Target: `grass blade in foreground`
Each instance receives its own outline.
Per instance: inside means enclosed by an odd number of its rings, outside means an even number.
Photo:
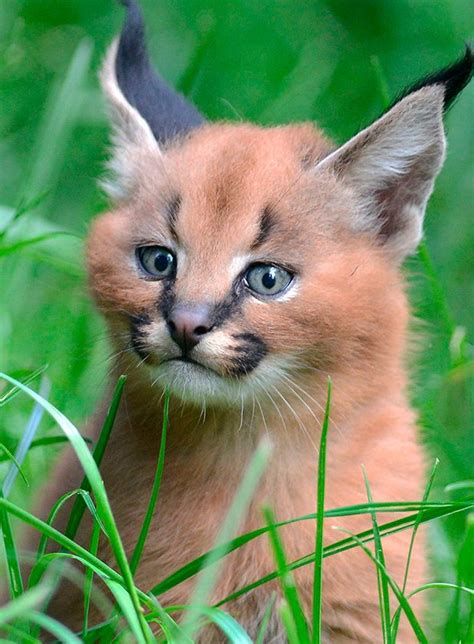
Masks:
[[[274,557],[277,564],[277,568],[280,579],[280,583],[285,597],[288,611],[285,616],[286,620],[285,628],[291,621],[290,632],[295,631],[298,644],[305,644],[310,642],[310,634],[293,576],[288,566],[283,546],[275,526],[275,518],[270,508],[264,508],[263,511],[266,522],[269,528],[269,535]]]
[[[18,463],[22,465],[28,453],[31,444],[37,432],[43,416],[44,412],[43,408],[36,402],[33,409],[15,452],[15,456]],[[7,473],[3,486],[3,494],[7,499],[15,482],[17,477],[18,471],[12,465]],[[40,379],[39,393],[43,398],[48,399],[50,391],[50,382],[44,373]]]
[[[13,600],[23,594],[23,582],[18,558],[14,539],[9,516],[4,508],[0,508],[0,525],[6,557],[6,561],[8,572],[10,596]],[[3,495],[0,490],[0,499],[3,499]]]
[[[205,606],[217,579],[218,571],[218,562],[228,551],[228,543],[245,513],[264,471],[271,453],[271,443],[267,440],[261,440],[233,500],[230,508],[216,539],[216,546],[205,559],[206,568],[201,574],[190,601],[190,609],[183,622],[183,628],[187,636],[192,639],[195,634],[197,623],[202,613],[201,606]]]
[[[416,514],[379,525],[379,529],[382,536],[386,536],[397,533],[414,526],[418,515]],[[274,571],[265,576],[232,593],[218,602],[216,606],[221,606],[228,602],[232,601],[262,585],[277,578],[278,572]],[[427,510],[421,522],[423,523],[438,518],[451,515],[471,508],[474,504],[471,503],[449,508],[444,507],[437,509]],[[332,556],[353,548],[357,547],[357,544],[351,536],[342,540],[327,546],[323,549],[323,557]],[[315,559],[314,553],[311,553],[294,561],[289,564],[290,569],[294,570],[313,563]],[[373,540],[373,530],[367,530],[354,535],[364,543],[369,542]],[[346,507],[344,517],[349,514]],[[285,522],[284,526],[295,521]],[[159,588],[158,592],[165,592]],[[309,516],[314,519],[314,514]]]
[[[85,639],[87,635],[90,606],[94,574],[93,570],[89,568],[86,571],[83,597],[84,595],[84,614],[83,621],[82,638]],[[98,523],[94,521],[89,547],[90,553],[97,557],[98,545],[99,547],[100,528]]]
[[[167,432],[169,420],[169,409],[170,393],[168,387],[165,392],[165,397],[163,411],[162,431],[160,445],[156,470],[149,502],[143,523],[131,560],[130,567],[133,575],[135,573],[139,564],[151,523],[159,494],[164,466],[164,460],[165,456]]]
[[[438,589],[447,589],[454,590],[458,592],[463,592],[471,596],[471,598],[474,598],[474,589],[462,585],[444,582],[429,582],[431,583],[424,584],[408,594],[406,599],[409,599],[419,593],[427,590]],[[402,608],[400,605],[395,612],[393,620],[393,623],[398,623],[401,615]],[[468,638],[466,642],[470,641]]]
[[[331,401],[332,385],[331,379],[328,378],[327,400],[324,419],[321,431],[319,454],[317,496],[316,526],[315,543],[315,559],[313,585],[313,629],[312,640],[313,644],[320,644],[321,640],[322,622],[322,583],[323,549],[324,517],[325,485],[326,453],[327,437],[329,422]]]
[[[276,599],[276,593],[273,593],[267,606],[263,617],[260,625],[255,644],[264,644],[266,633],[270,620],[275,603]]]
[[[28,614],[28,619],[38,625],[41,629],[49,631],[57,640],[66,644],[82,644],[82,642],[73,632],[58,621],[46,615],[35,611],[33,611]]]
[[[423,516],[423,509],[420,509],[413,530],[411,537],[408,551],[407,560],[402,587],[402,592],[405,593],[407,584],[411,558],[416,534]],[[437,468],[440,460],[436,459],[434,465],[424,491],[423,502],[427,502],[434,480]],[[396,641],[397,634],[400,616],[401,612],[397,610],[392,621],[391,634],[393,641]]]
[[[98,524],[100,528],[104,531],[104,527],[101,522],[91,498],[89,492],[81,488],[66,493],[59,498],[54,504],[47,518],[46,523],[52,526],[58,513],[63,505],[71,498],[74,496],[79,496],[83,499],[84,503],[88,508],[91,514],[94,519],[94,523]],[[38,547],[36,557],[36,561],[38,561],[42,558],[46,551],[48,537],[43,534]]]
[[[4,373],[0,373],[0,377],[17,386],[43,406],[45,410],[58,424],[70,441],[83,468],[88,479],[96,500],[97,510],[107,532],[110,544],[130,596],[141,627],[142,642],[154,642],[153,637],[142,612],[140,603],[123,545],[117,528],[99,470],[87,446],[76,427],[57,409],[47,401],[42,398],[34,391]]]
[[[44,580],[43,582],[34,588],[25,592],[22,596],[0,607],[0,627],[5,624],[14,620],[20,619],[25,617],[45,599],[51,591],[51,582],[48,580]]]
[[[119,407],[126,379],[126,375],[121,375],[117,381],[109,408],[98,440],[93,452],[93,459],[99,469],[110,437],[110,436]],[[78,529],[86,507],[83,498],[78,496],[75,501],[69,518],[65,533],[69,538],[74,539]],[[86,474],[81,484],[80,488],[89,493],[92,487]]]
[[[433,502],[423,504],[419,502],[360,504],[327,510],[324,514],[325,518],[369,514],[372,510],[385,513],[418,511],[424,508],[425,521],[474,508],[474,499],[473,501]],[[182,567],[154,586],[149,592],[155,596],[163,593],[196,574],[204,567],[206,559],[212,551],[208,551]],[[268,532],[268,527],[264,526],[257,529],[241,535],[226,544],[226,554],[255,539]],[[383,524],[379,528],[390,534],[394,531],[406,529],[413,526],[417,515],[412,514],[407,517]],[[303,521],[313,520],[317,519],[317,514],[310,514],[274,524],[277,528]],[[340,551],[333,547],[343,542],[324,548],[323,557]],[[367,541],[372,540],[372,529],[358,534]],[[348,549],[356,547],[352,540],[346,538],[344,542]],[[293,561],[291,565],[296,565]]]
[[[386,569],[365,545],[361,539],[356,535],[347,530],[340,528],[334,528],[350,535],[358,545],[372,561],[384,576],[387,582],[399,601],[400,605],[412,627],[418,641],[422,644],[429,644],[427,639],[410,605],[398,586],[389,575]]]
[[[10,460],[13,466],[20,475],[26,485],[29,487],[29,483],[19,462],[9,449],[4,445],[0,443],[0,452],[4,452],[4,459],[0,459],[1,460]],[[3,488],[3,496],[9,496],[5,492],[5,482]]]
[[[391,632],[390,628],[391,620],[389,592],[389,588],[386,578],[382,573],[381,569],[377,567],[377,580],[379,599],[379,605],[383,638],[384,644],[391,644]],[[377,519],[376,512],[372,510],[371,514],[374,538],[375,554],[376,558],[385,569],[385,560],[381,538]],[[367,496],[369,503],[373,502],[371,490],[366,470],[364,466],[362,467]]]

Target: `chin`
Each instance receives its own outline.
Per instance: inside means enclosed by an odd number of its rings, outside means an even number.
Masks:
[[[280,379],[278,375],[284,373],[284,367],[275,360],[267,359],[247,375],[236,377],[221,376],[217,372],[195,363],[174,360],[163,363],[152,370],[152,380],[154,384],[169,388],[170,392],[186,403],[201,405],[205,403],[221,406],[240,408],[244,403],[255,404],[255,398],[264,399],[267,395],[268,388],[275,387]]]

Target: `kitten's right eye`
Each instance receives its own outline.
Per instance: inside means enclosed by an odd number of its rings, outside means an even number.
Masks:
[[[143,246],[136,249],[136,253],[138,262],[141,268],[150,276],[160,279],[172,276],[175,272],[176,268],[176,259],[173,253],[165,247],[157,246]]]

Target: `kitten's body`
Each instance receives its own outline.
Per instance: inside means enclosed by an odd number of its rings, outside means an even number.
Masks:
[[[136,580],[144,591],[211,547],[257,441],[269,435],[275,449],[241,530],[262,526],[261,505],[269,502],[280,521],[315,512],[317,450],[329,375],[334,389],[328,445],[326,508],[333,508],[367,501],[361,466],[366,467],[375,501],[418,500],[423,492],[424,463],[416,438],[414,415],[406,399],[405,357],[409,312],[399,263],[419,242],[424,208],[443,157],[442,107],[452,89],[454,75],[411,93],[368,129],[337,150],[311,125],[263,129],[254,125],[198,124],[176,139],[164,143],[147,119],[147,110],[116,67],[129,50],[113,48],[102,79],[115,117],[117,152],[112,166],[117,176],[109,188],[117,203],[113,211],[97,219],[90,236],[88,255],[92,291],[107,320],[118,356],[114,374],[128,373],[125,396],[102,469],[107,490],[128,554],[133,550],[148,501],[158,453],[164,386],[171,387],[170,427],[163,480],[158,507]],[[324,632],[328,642],[381,641],[376,571],[363,551],[355,549],[324,559]],[[228,555],[214,592],[215,602],[275,569],[266,535]],[[271,595],[279,586],[272,582],[228,605],[230,611],[254,637]],[[254,292],[248,281],[249,269],[274,265],[293,278],[276,297]],[[290,561],[314,551],[314,521],[303,521],[281,531]],[[383,539],[388,571],[402,583],[410,538],[407,532]],[[165,277],[145,271],[139,259],[142,248],[164,248],[174,256],[175,272]],[[177,315],[201,316],[199,339],[187,347],[176,334]],[[325,521],[326,544],[345,535],[330,528],[338,525],[356,532],[370,527],[370,516]],[[295,573],[306,613],[311,616],[312,567],[306,566]],[[410,565],[409,589],[425,580],[423,547],[419,540]],[[166,604],[186,604],[194,579],[159,597]],[[60,613],[80,618],[82,603],[62,595]],[[67,462],[57,480],[76,485],[81,477]],[[275,612],[268,639],[285,640]],[[415,641],[410,627],[402,620],[399,642]],[[102,413],[92,422],[92,433],[98,434]],[[219,637],[214,631],[202,634],[203,642]],[[136,22],[126,35],[141,32]]]
[[[159,503],[136,580],[140,588],[146,591],[179,568],[209,549],[228,509],[231,500],[259,437],[271,433],[275,447],[269,467],[240,531],[245,532],[262,526],[261,504],[265,501],[273,506],[278,518],[282,520],[314,512],[317,453],[314,444],[318,439],[315,420],[303,404],[286,392],[285,396],[295,411],[280,407],[281,416],[269,408],[264,411],[267,429],[258,414],[251,425],[241,424],[240,413],[222,415],[209,412],[204,423],[199,409],[182,412],[180,403],[172,405],[169,439]],[[356,414],[344,413],[336,395],[328,451],[326,507],[331,508],[367,502],[360,464],[365,463],[375,500],[391,501],[420,499],[424,469],[411,413],[395,393],[392,404],[376,400],[363,406]],[[139,391],[133,394],[133,377],[112,435],[102,471],[114,514],[129,555],[132,551],[148,503],[156,462],[160,433],[161,405]],[[330,642],[374,642],[380,640],[380,622],[375,568],[363,552],[356,549],[324,559],[324,632]],[[213,595],[213,601],[219,601],[231,593],[274,570],[276,565],[264,535],[227,557]],[[280,592],[277,583],[270,583],[233,603],[224,606],[254,638],[272,592]],[[280,531],[290,562],[314,550],[314,521],[306,521]],[[403,581],[410,531],[383,539],[388,569],[398,583]],[[325,544],[344,538],[345,534],[331,528],[343,527],[355,532],[370,528],[370,521],[365,517],[327,520],[325,524]],[[408,589],[413,589],[426,580],[423,535],[419,533],[410,569]],[[62,597],[54,610],[78,626],[81,622],[82,604],[78,595]],[[306,566],[296,574],[303,603],[309,617],[311,612],[312,566]],[[193,584],[185,583],[158,597],[165,605],[186,603]],[[80,479],[79,471],[71,478],[71,458],[60,476],[65,489],[76,487]],[[266,641],[284,641],[281,623],[274,617]],[[399,635],[400,643],[416,641],[409,626],[402,620]],[[319,393],[323,402],[324,382],[315,383],[308,379],[305,391]],[[98,554],[112,565],[116,564],[106,546]],[[88,544],[88,521],[80,537],[84,545]],[[397,517],[391,515],[379,515],[380,523]],[[204,632],[201,641],[211,642],[210,632]],[[95,431],[99,429],[102,416],[98,416]],[[300,422],[308,429],[309,436],[301,429]],[[60,491],[56,486],[52,497],[56,498]],[[211,638],[220,639],[214,631]],[[322,412],[314,413],[321,420]]]

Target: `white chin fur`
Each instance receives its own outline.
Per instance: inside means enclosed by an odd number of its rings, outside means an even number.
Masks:
[[[204,402],[239,407],[247,401],[251,401],[255,396],[261,397],[266,388],[272,388],[280,379],[279,375],[287,372],[288,361],[266,358],[250,375],[232,379],[227,377],[223,377],[212,371],[194,364],[177,361],[165,362],[153,370],[152,375],[153,383],[165,387],[169,387],[171,393],[185,402],[199,404]]]

